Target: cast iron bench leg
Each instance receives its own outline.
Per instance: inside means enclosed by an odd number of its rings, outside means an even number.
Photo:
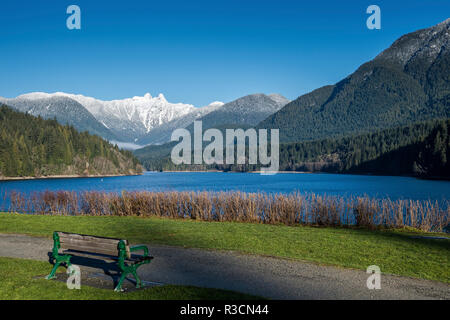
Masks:
[[[127,275],[132,274],[136,281],[136,288],[140,288],[142,287],[142,283],[137,273],[137,267],[140,265],[135,265],[137,266],[124,266],[120,278],[116,287],[114,291],[119,292],[123,291],[122,290],[122,284],[125,279]]]
[[[67,268],[71,267],[70,258],[71,260],[71,255],[59,255],[60,241],[59,236],[55,231],[53,235],[54,244],[52,252],[52,256],[54,260],[54,265],[51,272],[46,278],[48,280],[55,278],[55,274],[57,270],[58,267],[63,263],[65,263]]]
[[[119,280],[117,285],[115,289],[114,290],[115,292],[119,292],[123,291],[122,288],[122,284],[127,275],[125,272],[122,272],[122,273]]]
[[[51,273],[45,278],[48,280],[55,278],[55,274],[57,270],[57,269],[61,264],[65,263],[67,268],[69,268],[71,265],[70,260],[71,256],[69,255],[65,255],[61,256],[54,257],[55,259],[55,263],[53,267]]]
[[[125,242],[121,241],[118,246],[119,252],[119,256],[118,265],[122,273],[118,283],[115,289],[116,293],[122,291],[122,284],[124,280],[128,274],[132,274],[136,281],[136,288],[142,288],[142,283],[137,273],[137,270],[141,265],[150,263],[151,259],[148,259],[148,248],[145,246],[139,246],[131,247],[130,250],[132,252],[140,250],[144,250],[144,260],[140,262],[134,264],[128,265],[125,262],[127,255],[126,247]]]

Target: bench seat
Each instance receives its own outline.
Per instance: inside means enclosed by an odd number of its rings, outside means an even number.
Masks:
[[[57,268],[63,263],[67,268],[71,266],[70,259],[72,256],[80,253],[98,256],[117,261],[121,274],[119,281],[114,291],[122,291],[122,283],[128,274],[132,274],[136,280],[136,288],[142,287],[142,283],[137,274],[137,270],[139,266],[150,263],[153,257],[149,255],[148,247],[144,245],[130,246],[128,241],[125,239],[110,238],[55,231],[53,235],[54,244],[52,252],[52,258],[54,266],[51,272],[46,278],[54,279]],[[144,254],[135,254],[140,250]]]

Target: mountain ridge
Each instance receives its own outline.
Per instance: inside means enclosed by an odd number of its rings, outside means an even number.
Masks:
[[[61,124],[67,124],[72,125],[80,131],[88,131],[92,134],[96,134],[110,140],[118,139],[105,125],[100,123],[86,108],[76,101],[72,99],[62,96],[47,96],[40,94],[35,94],[32,99],[22,96],[24,95],[12,99],[0,98],[0,104],[5,104],[21,112],[27,113],[34,116],[40,116],[45,119],[51,119],[55,118]]]
[[[213,128],[222,128],[228,125],[232,127],[238,126],[242,126],[246,127],[255,125],[268,116],[283,107],[289,100],[279,94],[273,94],[267,95],[258,93],[244,96],[230,102],[221,105],[217,107],[212,107],[206,112],[202,112],[201,108],[195,116],[182,118],[168,123],[155,130],[142,139],[137,141],[144,145],[155,144],[162,144],[170,142],[171,133],[178,128],[185,128],[191,131],[193,130],[193,124],[194,120],[202,121],[203,129]]]
[[[61,124],[67,123],[73,125],[80,130],[86,130],[91,133],[99,135],[111,141],[133,143],[152,130],[166,123],[183,117],[193,113],[200,113],[205,114],[210,110],[215,110],[224,104],[218,100],[205,107],[197,108],[190,104],[176,103],[171,103],[166,100],[163,94],[153,97],[148,93],[141,97],[137,96],[130,98],[105,101],[84,95],[61,92],[48,93],[42,92],[32,92],[20,95],[15,98],[0,98],[0,102],[11,106],[17,110],[35,115],[39,115],[47,119],[56,117]],[[74,110],[68,110],[64,105],[72,105]],[[56,105],[56,101],[62,102],[59,111]],[[50,110],[47,105],[53,105]]]
[[[372,60],[361,65],[355,72],[333,85],[320,88],[298,98],[258,124],[258,128],[280,128],[280,141],[285,142],[294,142],[315,140],[330,137],[339,137],[385,129],[390,127],[407,125],[415,122],[438,118],[447,118],[450,114],[450,48],[450,18],[438,25],[406,34],[398,39],[388,48],[380,53]]]
[[[171,132],[178,128],[186,128],[196,120],[202,119],[206,126],[233,124],[254,125],[285,105],[289,100],[279,94],[255,94],[242,97],[228,103],[215,101],[208,105],[197,108],[190,104],[170,103],[166,100],[163,94],[153,97],[148,92],[143,96],[137,96],[120,100],[112,100],[106,101],[78,94],[59,92],[50,93],[40,92],[32,92],[20,95],[15,98],[0,98],[0,102],[8,105],[19,111],[49,119],[55,118],[61,124],[69,124],[81,131],[89,131],[125,148],[134,149],[151,144],[162,144],[170,141]]]
[[[370,61],[363,64],[354,72],[335,84],[321,87],[299,97],[257,124],[256,129],[280,129],[280,170],[322,171],[391,174],[402,174],[445,178],[449,176],[448,160],[450,149],[449,139],[450,97],[450,18],[436,26],[412,32],[401,37]],[[170,160],[171,143],[156,147],[149,147],[138,150],[134,153],[149,170],[189,170],[189,165],[176,166]],[[242,171],[257,170],[256,166],[202,165],[191,170],[213,169]]]

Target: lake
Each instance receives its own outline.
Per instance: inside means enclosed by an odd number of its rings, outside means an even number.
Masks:
[[[344,196],[366,195],[376,198],[381,198],[423,200],[436,200],[440,202],[450,198],[450,181],[440,181],[422,180],[409,177],[373,176],[334,174],[324,174],[280,173],[270,176],[265,176],[258,173],[191,172],[147,172],[140,176],[132,176],[93,178],[69,178],[4,181],[0,182],[0,191],[3,196],[6,192],[15,191],[28,193],[34,191],[57,190],[80,191],[94,191],[119,192],[123,190],[174,191],[184,191],[188,190],[203,191],[231,191],[236,190],[247,192],[287,193],[298,191],[303,192]]]

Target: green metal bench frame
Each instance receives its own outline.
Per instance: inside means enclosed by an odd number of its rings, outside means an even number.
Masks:
[[[113,291],[119,292],[122,291],[122,283],[129,274],[133,275],[136,281],[136,288],[142,288],[142,282],[137,273],[137,269],[142,265],[150,263],[153,257],[149,256],[149,251],[147,246],[141,245],[129,247],[129,254],[127,251],[127,245],[124,240],[120,240],[118,244],[118,266],[121,271],[121,274],[117,285]],[[60,265],[64,263],[67,269],[72,265],[70,261],[72,255],[68,254],[59,254],[59,250],[61,246],[60,238],[56,230],[53,234],[54,245],[52,251],[52,257],[54,264],[50,274],[46,278],[47,280],[54,279],[57,270]],[[129,262],[127,261],[132,252],[136,252],[137,251],[143,251],[144,253],[141,259],[136,262]]]

